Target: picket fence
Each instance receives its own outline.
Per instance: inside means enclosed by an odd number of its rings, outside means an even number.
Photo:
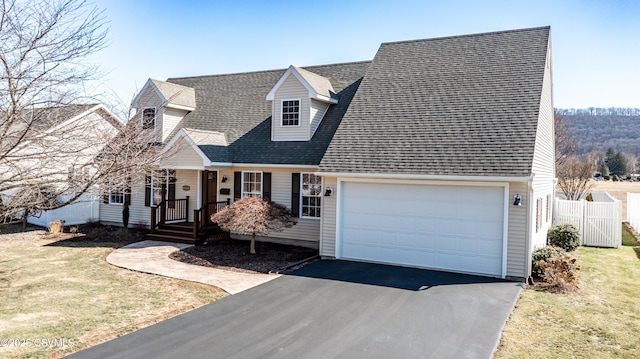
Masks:
[[[27,219],[28,223],[44,227],[48,227],[49,223],[56,220],[65,220],[65,226],[82,224],[99,220],[99,204],[100,202],[96,196],[90,195],[83,195],[75,202],[66,206],[53,210],[47,211],[43,211],[37,216],[32,216]]]
[[[640,193],[627,193],[627,220],[629,224],[636,232],[640,232]]]
[[[582,237],[582,245],[586,246],[607,247],[619,248],[622,244],[622,202],[612,197],[607,193],[593,193],[594,202],[590,202],[585,200],[577,201],[573,201],[556,198],[554,204],[553,224],[571,223],[577,227]]]

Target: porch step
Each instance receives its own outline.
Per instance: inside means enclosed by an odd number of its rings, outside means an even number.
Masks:
[[[193,238],[193,223],[187,222],[182,223],[164,224],[160,224],[155,232],[147,234],[146,238],[161,241],[195,244],[203,244],[211,235],[215,234],[224,233],[217,224],[211,224],[200,230],[198,238]]]
[[[190,237],[180,236],[168,234],[164,234],[160,232],[157,232],[152,234],[150,233],[146,235],[147,240],[148,239],[166,242],[171,242],[191,244],[201,244],[205,240],[199,239],[195,239]]]

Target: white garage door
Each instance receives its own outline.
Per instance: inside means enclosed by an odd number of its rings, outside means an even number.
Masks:
[[[502,274],[504,187],[418,185],[345,182],[342,190],[341,237],[338,256],[344,258],[404,265],[498,276]]]

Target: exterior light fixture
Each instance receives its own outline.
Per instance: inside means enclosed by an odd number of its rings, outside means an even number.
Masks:
[[[517,194],[514,196],[514,200],[513,205],[516,206],[521,206],[521,196],[518,194]]]
[[[221,181],[222,183],[226,183],[228,180],[227,176],[223,175]]]
[[[333,189],[330,187],[328,187],[325,192],[324,196],[326,197],[330,197],[333,193]]]

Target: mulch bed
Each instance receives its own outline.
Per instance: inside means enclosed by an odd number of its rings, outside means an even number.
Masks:
[[[318,254],[317,250],[302,247],[262,242],[256,242],[256,255],[249,254],[249,241],[228,239],[207,242],[203,245],[191,247],[172,253],[169,258],[182,262],[197,265],[247,273],[280,273],[285,272],[287,268],[303,260],[314,258]]]

